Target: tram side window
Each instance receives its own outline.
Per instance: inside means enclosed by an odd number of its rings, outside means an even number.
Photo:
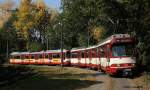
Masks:
[[[26,54],[25,59],[29,59],[29,56],[27,55]]]
[[[90,50],[88,50],[88,58],[91,59],[92,57],[92,51]]]
[[[89,51],[86,51],[86,56],[84,57],[88,58],[89,56]]]
[[[52,54],[49,54],[49,59],[52,59]]]
[[[77,53],[72,53],[71,56],[73,58],[77,58]]]
[[[34,59],[35,57],[35,55],[31,55],[31,59]]]
[[[81,54],[81,58],[84,58],[84,51],[82,51]]]
[[[35,55],[35,60],[39,59],[38,58],[38,55],[36,53]]]
[[[60,58],[60,54],[53,54],[53,58]]]
[[[92,51],[92,58],[96,58],[96,50],[94,48]]]
[[[48,54],[45,54],[45,57],[46,59],[50,57],[49,56]]]
[[[20,59],[20,56],[16,56],[13,58],[17,59]]]
[[[24,55],[21,55],[21,59],[24,59],[25,58]]]
[[[71,55],[69,51],[66,52],[66,57],[69,58],[70,58]]]
[[[101,47],[100,50],[100,55],[101,57],[105,57],[105,54],[104,47]]]
[[[38,58],[43,58],[42,55],[42,54],[37,55],[40,57]]]

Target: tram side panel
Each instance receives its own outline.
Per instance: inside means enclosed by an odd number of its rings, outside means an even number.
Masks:
[[[71,56],[70,63],[71,61],[71,66],[78,66],[79,62],[78,57],[78,52],[71,52]]]
[[[98,56],[97,48],[95,48],[91,50],[91,63],[90,61],[91,65],[90,64],[91,68],[96,69],[98,69],[99,64],[100,64]]]

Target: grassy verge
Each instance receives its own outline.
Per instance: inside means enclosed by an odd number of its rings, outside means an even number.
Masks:
[[[12,79],[15,79],[23,77],[23,76],[31,74],[32,70],[30,68],[22,66],[17,66],[5,65],[1,65],[0,68],[0,86],[1,86],[6,83],[8,82],[15,81]]]
[[[37,73],[26,78],[19,80],[18,81],[7,86],[1,87],[2,90],[75,90],[77,89],[89,87],[91,85],[96,84],[101,82],[95,81],[95,78],[92,77],[92,74],[95,74],[95,71],[79,69],[77,68],[68,67],[70,68],[64,67],[63,69],[59,67],[43,66],[26,66],[31,69],[33,73]]]

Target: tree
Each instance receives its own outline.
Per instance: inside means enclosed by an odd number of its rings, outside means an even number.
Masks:
[[[2,28],[5,22],[10,18],[11,14],[12,13],[8,10],[11,10],[13,8],[14,4],[14,3],[15,2],[6,0],[6,2],[0,4],[0,28]]]

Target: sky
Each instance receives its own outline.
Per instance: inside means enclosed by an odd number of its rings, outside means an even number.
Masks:
[[[47,6],[55,8],[59,10],[61,2],[61,0],[44,0],[44,2],[45,2]],[[15,2],[17,6],[19,5],[19,1],[22,1],[20,0],[13,0],[11,1],[16,1]],[[5,1],[9,1],[11,0],[0,0],[0,3],[3,3]]]

